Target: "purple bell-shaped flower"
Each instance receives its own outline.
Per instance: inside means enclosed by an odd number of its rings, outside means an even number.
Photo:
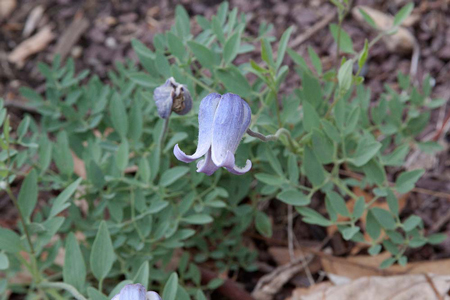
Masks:
[[[151,291],[147,292],[144,286],[140,284],[127,284],[121,289],[120,293],[114,296],[111,300],[161,300],[161,297],[155,292]]]
[[[201,101],[198,115],[199,125],[199,132],[198,145],[195,153],[191,155],[186,155],[176,144],[174,150],[174,154],[178,160],[189,163],[205,155],[204,159],[197,163],[197,172],[202,172],[208,175],[212,175],[219,167],[224,167],[230,172],[234,174],[241,175],[249,171],[252,165],[251,161],[247,160],[245,167],[241,168],[235,165],[235,159],[234,155],[244,134],[247,130],[251,121],[251,110],[249,106],[242,98],[237,95],[229,93],[222,95],[215,93],[211,93]]]

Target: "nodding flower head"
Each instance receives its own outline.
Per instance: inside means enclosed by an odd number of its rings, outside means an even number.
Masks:
[[[172,111],[180,115],[184,115],[188,113],[192,107],[192,99],[190,94],[186,86],[176,82],[173,77],[169,77],[164,84],[158,87],[154,91],[154,100],[156,104],[158,113],[160,117],[165,119],[169,117],[169,116]]]
[[[155,292],[151,291],[147,292],[144,286],[140,284],[127,284],[121,289],[120,293],[114,296],[111,300],[161,300],[161,297]]]
[[[239,175],[246,173],[251,169],[252,163],[248,159],[244,168],[236,167],[234,154],[244,134],[247,130],[250,124],[251,118],[251,110],[249,106],[242,98],[237,95],[229,93],[222,95],[213,92],[207,96],[201,101],[200,105],[198,118],[199,122],[199,133],[198,144],[196,152],[191,155],[187,155],[181,150],[177,144],[174,149],[174,154],[178,160],[189,163],[205,155],[204,159],[197,163],[197,172],[202,172],[208,175],[212,175],[219,167],[225,167],[229,172]]]

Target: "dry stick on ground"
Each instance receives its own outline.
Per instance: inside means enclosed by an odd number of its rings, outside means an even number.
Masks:
[[[63,34],[59,39],[55,48],[55,55],[58,54],[60,55],[62,60],[69,54],[72,48],[77,42],[84,32],[88,29],[89,25],[89,21],[85,18],[76,16],[75,18]]]
[[[300,45],[312,37],[312,36],[325,27],[334,19],[336,15],[336,11],[332,11],[334,12],[327,15],[320,21],[315,24],[311,27],[305,32],[297,37],[289,43],[289,48],[294,48]]]

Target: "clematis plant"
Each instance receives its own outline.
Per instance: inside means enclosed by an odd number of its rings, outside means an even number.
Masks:
[[[251,169],[252,164],[250,160],[246,160],[246,165],[242,168],[235,165],[235,153],[243,136],[249,127],[251,119],[251,110],[249,106],[240,96],[230,93],[222,95],[215,93],[211,93],[202,100],[200,105],[198,117],[199,123],[199,132],[198,145],[195,153],[191,155],[186,155],[179,147],[177,143],[174,148],[174,155],[181,161],[189,163],[203,156],[205,158],[197,163],[197,172],[201,172],[211,176],[218,168],[223,167],[233,174],[241,175],[247,172]]]
[[[127,284],[121,289],[120,293],[114,296],[111,300],[161,300],[161,298],[157,293],[153,291],[149,291],[147,292],[144,286],[140,284]]]

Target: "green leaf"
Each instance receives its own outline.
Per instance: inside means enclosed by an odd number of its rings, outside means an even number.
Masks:
[[[317,157],[322,164],[325,164],[332,163],[334,159],[333,155],[335,151],[335,147],[333,142],[321,131],[317,129],[313,129],[312,140],[312,148]]]
[[[419,169],[415,170],[401,173],[399,177],[397,179],[395,185],[396,190],[401,194],[407,193],[408,192],[414,188],[415,184],[425,172],[423,169]]]
[[[151,171],[148,160],[146,157],[141,157],[138,167],[138,173],[141,179],[144,183],[148,183],[150,181]]]
[[[11,230],[4,228],[0,227],[0,250],[3,250],[10,253],[17,253],[23,250],[20,238],[16,233]]]
[[[360,110],[359,106],[357,106],[353,108],[353,109],[350,113],[346,121],[345,134],[347,135],[352,133],[356,130],[358,123],[360,114]]]
[[[364,47],[359,56],[358,61],[359,70],[361,70],[364,65],[366,61],[368,56],[369,44],[367,38],[365,41]]]
[[[261,56],[263,60],[264,61],[268,64],[267,65],[273,68],[275,67],[275,63],[274,62],[272,48],[270,42],[265,38],[264,37],[261,41]]]
[[[396,228],[396,223],[391,213],[386,210],[376,207],[370,210],[377,221],[378,221],[379,225],[383,227],[384,229],[393,230]]]
[[[288,157],[287,167],[288,169],[288,173],[289,179],[292,183],[297,184],[299,180],[299,169],[297,159],[295,155],[291,153],[290,153]]]
[[[178,284],[178,277],[177,273],[173,272],[170,276],[164,287],[164,289],[162,294],[162,298],[165,300],[175,300],[177,294]]]
[[[258,180],[266,184],[276,186],[281,186],[285,181],[284,179],[278,176],[273,175],[264,173],[257,173],[255,176]]]
[[[368,253],[372,256],[378,255],[382,249],[382,246],[378,244],[372,246],[368,249]]]
[[[306,207],[300,206],[296,206],[295,208],[303,217],[304,215],[303,221],[310,224],[314,224],[322,226],[328,226],[333,225],[333,222],[332,222],[328,220],[315,210]]]
[[[412,2],[410,2],[400,9],[396,15],[395,15],[393,24],[394,28],[396,26],[402,25],[401,24],[411,13],[414,8],[414,3]]]
[[[207,288],[211,290],[214,290],[221,286],[224,282],[224,280],[220,278],[214,278],[214,279],[210,281],[207,285]]]
[[[79,291],[83,292],[85,288],[86,272],[86,267],[83,256],[75,236],[72,232],[66,237],[65,252],[63,271],[64,282],[69,284],[75,287]]]
[[[306,62],[303,57],[302,57],[296,52],[290,48],[287,49],[288,54],[294,62],[295,64],[299,65],[302,69],[306,71],[310,71],[308,66]]]
[[[114,128],[122,138],[123,140],[126,136],[128,131],[128,128],[129,124],[125,106],[118,93],[114,93],[114,94],[111,100],[110,107],[111,120],[113,124]]]
[[[340,134],[336,127],[330,122],[326,120],[322,119],[321,122],[322,125],[325,133],[334,141],[338,143],[340,143],[341,139]]]
[[[304,127],[307,132],[311,132],[313,128],[320,128],[320,118],[318,114],[314,108],[308,101],[304,101],[303,104],[303,123]]]
[[[265,146],[265,154],[267,158],[269,163],[274,171],[281,177],[284,177],[284,173],[282,169],[281,165],[278,159],[273,152],[270,146],[266,145]]]
[[[66,131],[60,131],[57,135],[57,139],[56,146],[54,149],[54,157],[56,165],[60,172],[68,176],[72,175],[74,169],[74,165],[72,156],[69,144],[68,136]]]
[[[131,80],[132,81],[139,85],[143,87],[150,88],[154,88],[158,86],[158,84],[157,79],[154,78],[143,72],[134,72],[127,75]]]
[[[357,8],[359,9],[359,11],[364,19],[369,25],[375,29],[379,29],[378,28],[375,22],[371,16],[365,11],[361,8]]]
[[[49,218],[51,218],[55,216],[65,209],[71,204],[67,203],[66,203],[69,199],[75,192],[82,180],[82,178],[78,178],[77,180],[72,183],[59,194],[54,201],[50,211]]]
[[[145,288],[147,291],[149,280],[149,263],[148,261],[144,261],[138,270],[133,280],[134,283],[138,283],[142,284]]]
[[[236,56],[237,56],[240,44],[240,32],[237,31],[232,35],[228,38],[224,46],[223,55],[224,61],[226,65],[227,65],[233,61]]]
[[[264,236],[269,237],[273,236],[272,235],[272,226],[271,222],[269,218],[265,213],[260,211],[256,211],[255,220],[255,226],[258,232]]]
[[[334,39],[337,45],[338,44],[339,44],[340,50],[345,53],[354,54],[355,52],[353,48],[353,44],[351,38],[346,31],[341,28],[339,33],[339,29],[338,25],[334,24],[330,24],[330,30]],[[338,36],[340,37],[338,40]]]
[[[290,27],[286,29],[281,38],[279,42],[278,50],[277,54],[277,58],[275,68],[275,70],[278,70],[280,67],[283,61],[285,54],[288,42],[290,38],[292,32],[294,28],[295,27],[291,26]]]
[[[111,269],[113,264],[115,260],[115,255],[109,232],[105,221],[101,221],[96,237],[92,246],[90,257],[90,262],[91,270],[93,274],[97,280],[102,281],[108,274]]]
[[[352,82],[352,76],[353,60],[347,60],[340,68],[338,74],[338,78],[339,88],[343,94],[344,93],[346,92],[350,89]]]
[[[372,240],[377,240],[380,235],[381,231],[381,228],[375,217],[371,211],[369,210],[367,214],[366,221],[366,232],[368,233]]]
[[[443,242],[448,238],[448,236],[447,234],[439,233],[437,234],[433,234],[429,236],[428,237],[427,239],[429,244],[436,245],[441,244]]]
[[[386,200],[388,204],[388,206],[390,210],[394,215],[398,215],[399,213],[399,209],[398,200],[394,193],[393,193],[391,189],[388,189],[387,192]]]
[[[364,197],[359,197],[356,201],[353,210],[352,217],[356,220],[360,218],[363,214],[365,209],[365,201]]]
[[[5,253],[1,252],[0,253],[0,270],[6,270],[8,269],[10,264],[9,265],[9,260],[7,255]],[[1,290],[0,293],[2,293]]]
[[[156,52],[155,62],[155,66],[159,74],[166,79],[170,77],[171,76],[170,69],[170,65],[167,58],[164,54],[158,52],[157,54]]]
[[[90,300],[110,300],[106,296],[96,289],[92,287],[88,287],[87,292]]]
[[[302,206],[310,204],[311,200],[308,196],[297,190],[291,189],[289,190],[285,190],[279,193],[276,197],[281,201],[282,201],[287,204],[297,206]]]
[[[364,165],[368,162],[378,153],[381,148],[382,144],[375,140],[371,137],[370,138],[366,138],[362,137],[359,141],[355,152],[352,158],[348,160],[353,164],[358,167],[360,167]]]
[[[167,37],[167,40],[169,49],[174,56],[181,62],[183,62],[186,55],[186,50],[181,39],[177,36],[171,32],[170,31],[166,33]]]
[[[412,215],[406,219],[403,223],[403,229],[406,231],[410,231],[417,227],[422,221],[423,220],[419,217],[420,216]]]
[[[239,95],[244,98],[247,98],[251,96],[252,90],[246,78],[237,68],[233,66],[228,66],[230,67],[224,69],[222,68],[216,70],[216,74],[219,80],[222,81],[226,89],[230,92],[235,93]]]
[[[311,46],[309,46],[308,49],[308,54],[311,61],[318,75],[321,76],[323,72],[323,69],[322,64],[320,58]]]
[[[115,161],[116,161],[116,166],[117,166],[119,170],[123,172],[126,168],[128,164],[129,158],[129,147],[128,143],[126,139],[124,139],[118,148]]]
[[[380,265],[381,270],[382,269],[385,269],[391,266],[395,263],[396,259],[392,257],[390,258],[388,258],[383,261]]]
[[[175,17],[176,27],[178,35],[182,38],[187,38],[187,37],[190,33],[190,19],[188,14],[184,7],[182,5],[178,4],[175,9]]]
[[[188,41],[187,43],[191,50],[195,56],[195,57],[200,63],[203,67],[211,69],[214,65],[214,55],[212,51],[208,48],[203,45],[193,41]]]
[[[322,88],[319,81],[316,78],[309,74],[305,72],[302,77],[303,96],[305,101],[303,101],[303,105],[306,101],[308,102],[316,109],[318,109],[323,103]]]
[[[318,186],[322,184],[325,179],[325,171],[322,165],[318,160],[316,156],[310,147],[305,147],[304,152],[303,165],[305,173],[305,174],[310,181],[313,185],[314,186]]]
[[[216,16],[213,16],[211,20],[212,30],[221,44],[224,44],[225,42],[225,38],[222,25],[221,24],[219,20]]]
[[[27,114],[25,117],[20,123],[17,129],[17,134],[20,141],[25,135],[27,133],[30,122],[30,118]]]
[[[352,237],[360,231],[360,228],[357,226],[353,227],[349,227],[343,230],[342,233],[344,240],[348,240],[352,239]]]
[[[328,193],[327,191],[327,196],[329,199],[331,204],[336,211],[338,213],[343,216],[348,217],[352,216],[351,215],[347,208],[345,200],[337,193],[333,191],[329,191]]]
[[[53,149],[52,145],[53,145],[46,137],[40,139],[39,144],[39,154],[38,161],[40,168],[40,172],[41,174],[45,172],[48,168],[50,165],[52,157],[52,149]]]
[[[210,223],[214,220],[213,219],[210,215],[204,214],[195,214],[183,218],[182,221],[183,221],[190,224],[201,225]]]
[[[189,168],[187,167],[182,166],[178,166],[165,171],[162,175],[159,182],[159,186],[166,187],[172,184],[185,175],[189,170]]]
[[[33,168],[26,177],[22,184],[19,194],[18,199],[18,204],[22,214],[27,219],[29,219],[36,205],[38,196],[37,173]]]
[[[377,160],[373,159],[363,166],[363,170],[367,177],[367,179],[371,181],[376,183],[377,185],[382,186],[386,180],[386,175],[385,171],[383,167]]]

